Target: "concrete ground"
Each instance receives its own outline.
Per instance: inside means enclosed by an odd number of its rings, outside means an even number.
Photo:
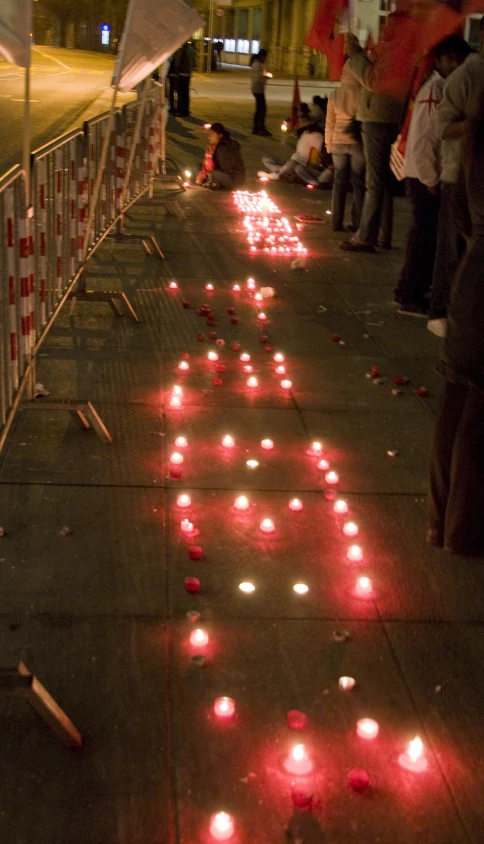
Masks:
[[[73,316],[63,312],[41,353],[38,377],[56,398],[89,398],[114,436],[109,446],[77,428],[67,413],[21,413],[1,459],[0,617],[1,665],[25,661],[86,737],[82,751],[67,751],[20,699],[1,701],[2,770],[0,841],[13,844],[211,844],[210,815],[224,809],[235,817],[235,844],[470,844],[484,841],[482,695],[484,575],[479,561],[452,558],[424,543],[427,456],[439,386],[433,371],[439,344],[422,321],[397,316],[390,299],[401,262],[407,222],[406,202],[397,199],[395,250],[373,256],[343,255],[327,222],[297,232],[310,254],[305,269],[292,269],[288,258],[268,259],[248,254],[242,222],[231,197],[196,189],[170,196],[157,185],[153,200],[143,200],[129,213],[128,231],[156,234],[166,260],[144,255],[140,245],[106,242],[89,268],[90,286],[127,292],[142,321],[114,317],[105,305],[79,304]],[[194,99],[192,119],[169,122],[169,152],[183,167],[201,160],[205,119],[223,119],[241,141],[248,168],[247,190],[261,189],[253,179],[263,151],[285,152],[279,141],[249,135],[251,104],[207,99]],[[340,479],[338,490],[359,528],[358,540],[347,539],[307,446],[317,438]],[[327,217],[329,193],[273,183],[267,190],[291,222],[301,213]],[[256,305],[245,284],[248,275],[277,292],[266,304],[269,353],[262,344]],[[423,740],[428,767],[423,773],[408,772],[398,758],[417,734]],[[307,777],[288,774],[284,762],[296,743],[305,745],[314,769]],[[188,438],[181,480],[170,478],[169,459],[181,434]],[[233,343],[250,353],[260,387],[251,392]],[[276,350],[284,353],[293,391],[282,391],[272,358]],[[216,697],[233,697],[237,714],[225,723],[212,712]],[[357,719],[376,718],[381,728],[373,742],[356,736]],[[363,794],[348,787],[348,773],[356,768],[368,771],[371,785]],[[365,601],[355,595],[356,578],[363,574],[373,579],[373,597]],[[205,649],[191,646],[189,636],[198,624],[210,635]],[[287,726],[288,710],[301,710],[308,720],[300,731]],[[346,549],[355,540],[363,549],[363,562],[349,562]],[[207,302],[216,314],[212,328],[195,310]],[[196,536],[184,538],[179,526],[186,513],[195,526]],[[167,215],[166,199],[178,199],[185,218]],[[180,409],[169,406],[174,384],[185,390]],[[411,379],[398,396],[391,393],[395,374]],[[258,525],[267,516],[275,521],[275,534],[266,537]],[[249,510],[238,512],[232,505],[241,493],[250,497]],[[354,690],[342,691],[337,682],[342,675],[356,678]],[[206,355],[217,348],[225,370],[219,373]],[[199,578],[200,593],[187,593],[184,578]],[[296,495],[304,503],[302,512],[290,512],[287,502]],[[176,506],[181,492],[192,496],[189,511]],[[276,127],[286,107],[271,110],[270,125]],[[220,445],[226,433],[236,438],[233,451]],[[226,343],[221,349],[207,339],[210,329]],[[251,595],[238,590],[244,580],[257,587]],[[192,545],[202,546],[200,561],[188,555]],[[292,590],[298,581],[310,587],[304,596]],[[259,442],[270,437],[275,450],[263,451]],[[190,368],[185,374],[177,368],[186,353]],[[366,376],[378,366],[381,384]],[[428,399],[416,395],[419,386],[428,387]]]

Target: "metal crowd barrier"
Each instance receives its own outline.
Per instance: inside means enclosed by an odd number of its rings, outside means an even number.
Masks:
[[[111,441],[110,435],[90,401],[62,402],[50,400],[35,401],[36,355],[62,307],[69,298],[108,301],[117,315],[122,314],[116,300],[121,300],[133,318],[139,321],[134,309],[123,292],[85,291],[84,268],[104,238],[114,232],[120,233],[124,215],[130,206],[147,192],[151,194],[163,147],[162,131],[165,105],[162,86],[155,86],[143,103],[137,101],[115,111],[113,123],[107,113],[86,122],[83,129],[77,129],[34,152],[31,158],[31,205],[27,204],[25,171],[16,166],[0,179],[0,451],[3,447],[17,409],[68,410],[83,428],[93,427],[103,440]],[[93,208],[94,186],[98,175],[104,139],[110,125],[112,127],[98,201]],[[155,246],[154,254],[164,257],[152,234],[138,239],[152,255],[148,240]],[[136,125],[139,133],[130,174],[126,169],[133,145]],[[86,232],[90,212],[92,217],[91,232]]]

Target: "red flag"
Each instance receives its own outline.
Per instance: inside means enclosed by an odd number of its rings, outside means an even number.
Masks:
[[[339,31],[338,18],[347,4],[346,0],[320,0],[311,29],[305,39],[305,44],[325,54],[328,61],[329,77],[331,81],[339,81],[344,63],[344,34]]]
[[[421,56],[424,55],[443,39],[452,34],[463,34],[463,29],[465,21],[465,16],[459,8],[458,2],[456,7],[445,1],[441,2],[439,0],[431,5],[423,22],[422,27],[419,48]],[[484,4],[481,0],[481,6]]]
[[[294,129],[298,125],[300,117],[300,113],[299,111],[301,103],[299,84],[297,74],[295,77],[292,104],[290,125],[290,129]]]

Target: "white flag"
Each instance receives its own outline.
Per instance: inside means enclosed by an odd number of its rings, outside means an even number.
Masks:
[[[0,0],[0,54],[10,63],[27,68],[30,64],[30,46],[32,34],[32,0]]]
[[[118,83],[118,87],[121,92],[128,91],[149,75],[160,65],[198,29],[205,24],[197,13],[182,0],[130,0],[118,58],[113,77],[113,84]]]

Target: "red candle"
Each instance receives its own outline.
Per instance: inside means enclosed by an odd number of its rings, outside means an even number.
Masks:
[[[428,766],[428,762],[425,756],[423,743],[417,735],[409,744],[406,751],[399,756],[399,764],[407,770],[418,773],[426,770]]]
[[[210,823],[210,833],[213,838],[218,841],[223,841],[228,840],[233,837],[235,829],[235,825],[233,817],[229,814],[225,812],[219,812],[211,816]]]
[[[265,518],[261,521],[260,526],[260,530],[265,533],[268,534],[273,533],[275,529],[274,522],[269,518]]]
[[[291,510],[295,512],[301,511],[303,508],[303,504],[301,500],[297,498],[292,498],[294,499],[291,499],[288,505]]]
[[[214,711],[217,717],[222,718],[231,718],[235,713],[236,709],[235,702],[232,698],[225,696],[216,699],[214,703]]]
[[[367,740],[373,740],[378,735],[379,731],[379,727],[378,722],[373,719],[369,718],[362,718],[357,721],[356,729],[358,736]]]
[[[195,647],[200,648],[206,647],[209,641],[209,637],[206,631],[200,628],[196,628],[190,635],[190,641],[191,645]]]
[[[187,508],[191,506],[191,500],[189,495],[185,494],[182,494],[177,497],[177,506],[180,508]]]
[[[313,763],[304,745],[302,744],[296,744],[284,761],[284,766],[287,772],[296,776],[305,776],[311,773],[313,769]]]
[[[190,367],[189,366],[188,362],[184,360],[181,360],[178,365],[178,369],[181,371],[188,371]]]
[[[325,479],[326,483],[333,485],[337,484],[339,482],[339,478],[338,474],[334,471],[331,471],[326,474]]]
[[[360,562],[363,558],[363,552],[361,547],[357,545],[351,545],[347,552],[347,557],[350,561],[355,562]]]
[[[286,379],[279,382],[281,383],[281,387],[285,390],[290,390],[292,386],[292,382],[290,380]]]
[[[269,439],[264,439],[261,441],[261,445],[262,449],[267,450],[273,450],[274,448],[274,444],[273,440]]]
[[[200,590],[200,582],[198,578],[192,577],[186,577],[184,581],[185,590],[191,594],[197,594]]]
[[[188,550],[189,557],[193,560],[197,561],[201,559],[203,554],[203,551],[201,546],[195,545],[190,547]]]
[[[188,442],[187,438],[183,436],[180,436],[176,438],[175,443],[176,447],[179,448],[187,448],[188,444]]]
[[[364,598],[370,598],[373,592],[371,579],[365,576],[362,576],[357,581],[356,588],[356,592],[359,597]]]
[[[346,501],[342,499],[339,499],[335,501],[333,508],[334,512],[338,514],[344,514],[348,513],[348,505]]]

